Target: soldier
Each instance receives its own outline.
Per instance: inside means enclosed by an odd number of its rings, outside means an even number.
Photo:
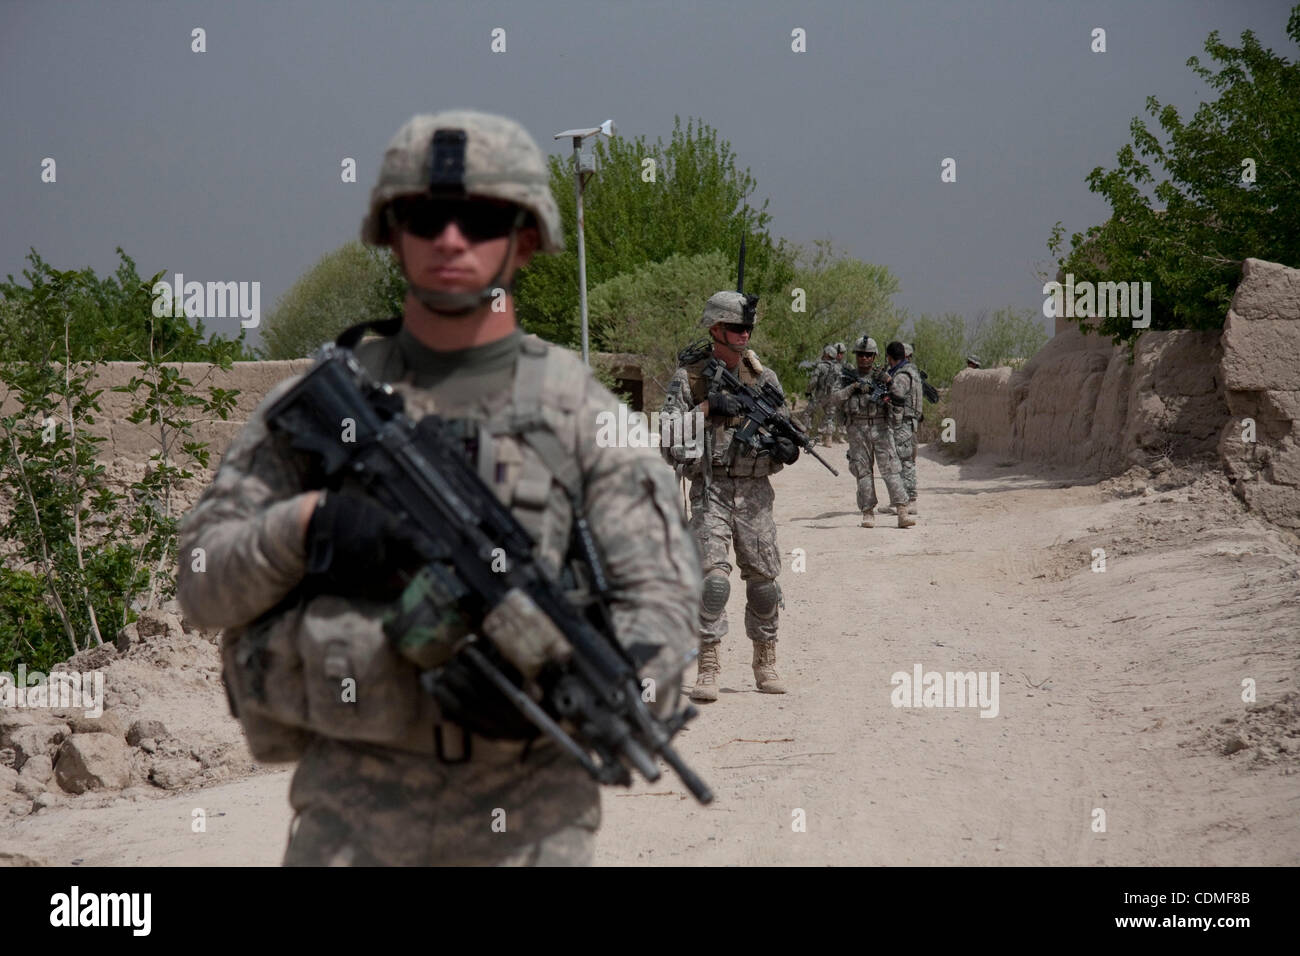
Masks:
[[[798,368],[807,373],[807,387],[804,394],[804,404],[796,413],[796,420],[804,432],[811,434],[813,430],[813,414],[814,404],[812,400],[812,388],[815,378],[816,369],[822,359],[820,355],[815,358],[808,359],[798,363]]]
[[[181,563],[178,594],[185,612],[199,627],[222,628],[226,681],[257,759],[299,760],[289,798],[296,812],[285,865],[587,864],[601,816],[599,788],[577,761],[535,730],[462,654],[424,675],[436,696],[423,692],[420,667],[395,652],[382,627],[417,564],[409,533],[348,476],[325,489],[284,433],[267,431],[265,411],[295,380],[274,387],[226,453],[221,468],[181,528],[181,554],[204,548],[206,572]],[[386,151],[361,234],[369,245],[390,247],[408,283],[402,316],[370,326],[383,335],[355,346],[356,359],[373,377],[391,383],[413,421],[435,410],[455,426],[480,472],[533,538],[546,571],[558,576],[566,562],[575,506],[583,510],[605,559],[618,632],[656,652],[644,672],[656,678],[660,712],[677,704],[676,683],[695,651],[693,610],[699,603],[699,564],[675,503],[673,476],[651,450],[598,447],[596,415],[616,402],[573,354],[521,333],[510,292],[517,272],[537,250],[556,253],[564,243],[543,155],[521,125],[497,115],[457,111],[414,117],[401,128]],[[345,331],[339,344],[353,346],[367,325]],[[351,699],[338,689],[351,678]]]
[[[903,506],[898,514],[898,527],[909,527],[915,522],[907,517],[907,497],[901,475],[901,467],[894,445],[893,431],[889,425],[887,404],[880,402],[869,402],[868,397],[873,385],[880,380],[882,373],[873,367],[879,352],[875,340],[863,334],[855,343],[854,350],[860,381],[839,390],[834,394],[834,402],[845,411],[849,448],[847,455],[851,472],[857,480],[857,505],[862,514],[861,527],[874,528],[875,507],[878,501],[874,481],[874,471],[877,461],[893,506]]]
[[[916,494],[915,459],[916,428],[922,413],[922,380],[915,366],[908,361],[903,342],[890,342],[886,349],[889,365],[883,379],[889,386],[889,422],[900,467],[904,490],[908,493],[909,503],[905,506],[893,505],[898,515],[900,527],[914,525],[916,521],[908,516],[909,511],[914,514]]]
[[[909,513],[915,517],[917,513],[918,496],[916,482],[916,468],[917,444],[914,437],[911,446],[910,462],[903,468],[904,485],[908,493],[909,503]],[[927,375],[915,363],[913,346],[909,343],[903,343],[905,359],[919,377],[918,388],[919,394],[914,397],[916,416],[913,429],[918,429],[923,417],[923,404]]]
[[[833,439],[836,444],[846,440],[845,428],[846,424],[842,408],[828,398],[828,403],[833,420]],[[843,381],[845,371],[851,374],[852,370],[845,361],[848,346],[843,342],[836,342],[836,365],[841,377],[831,383],[831,391],[838,389]]]
[[[753,644],[752,668],[759,692],[781,694],[786,692],[775,669],[778,611],[783,600],[776,579],[781,566],[772,509],[774,496],[768,476],[798,459],[799,449],[787,439],[778,439],[772,449],[755,452],[732,440],[740,407],[734,396],[711,390],[702,370],[712,354],[747,384],[757,388],[768,382],[780,391],[778,377],[747,347],[756,319],[756,297],[725,291],[712,295],[704,308],[700,326],[709,329],[710,345],[699,357],[688,357],[669,383],[664,411],[667,415],[698,413],[708,418],[703,454],[690,457],[690,450],[678,445],[664,445],[661,450],[681,476],[690,480],[691,527],[700,548],[704,578],[699,614],[700,651],[697,680],[690,699],[711,702],[718,698],[719,642],[729,632],[725,606],[730,592],[728,550],[732,545],[746,585],[745,629]]]
[[[966,362],[967,368],[977,369],[981,369],[981,364],[977,356],[972,354],[967,356]]]
[[[807,430],[811,433],[815,427],[825,447],[832,445],[834,425],[834,410],[830,400],[831,393],[839,386],[840,374],[834,343],[829,343],[823,349],[821,357],[810,374],[808,394],[810,398]]]

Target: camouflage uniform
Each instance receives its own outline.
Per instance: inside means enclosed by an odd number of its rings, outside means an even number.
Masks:
[[[910,407],[913,414],[913,432],[909,465],[904,470],[904,483],[908,494],[911,511],[914,515],[917,501],[916,471],[917,443],[915,438],[924,414],[924,393],[926,386],[926,373],[915,363],[913,345],[904,342],[906,363],[912,368],[915,374],[913,382],[915,394],[908,397],[915,403]]]
[[[906,360],[891,371],[889,422],[894,438],[894,444],[901,467],[902,482],[910,502],[916,500],[915,438],[919,419],[922,413],[922,381],[915,365]]]
[[[320,486],[308,459],[264,423],[267,408],[296,383],[296,378],[275,386],[231,445],[214,480],[181,526],[180,554],[205,549],[206,572],[181,562],[178,594],[187,615],[201,628],[223,628],[224,677],[257,760],[300,760],[289,796],[297,816],[284,863],[307,865],[514,864],[590,863],[600,816],[599,787],[579,764],[544,737],[531,742],[482,738],[444,717],[419,683],[420,669],[393,650],[381,626],[390,603],[302,593],[307,556],[300,515],[303,492]],[[699,600],[699,564],[678,511],[672,476],[652,450],[598,446],[597,414],[616,408],[615,400],[572,353],[521,333],[458,352],[434,352],[403,327],[387,326],[385,337],[360,343],[354,354],[371,376],[392,384],[412,421],[434,412],[459,423],[482,476],[536,541],[538,558],[550,574],[558,574],[568,552],[574,493],[605,559],[619,640],[657,646],[658,654],[642,671],[657,680],[661,705],[675,706],[677,681],[694,652],[693,611]],[[433,130],[465,129],[464,183],[467,194],[506,199],[534,211],[545,251],[561,248],[558,214],[546,186],[545,160],[520,126],[499,117],[460,112],[413,118],[390,145],[362,237],[375,244],[387,244],[382,207],[396,195],[418,193],[426,187]],[[355,675],[355,698],[341,702],[339,675]],[[361,491],[350,476],[326,494]],[[411,288],[417,296],[472,295]]]
[[[699,546],[704,581],[698,624],[703,669],[706,652],[716,661],[716,648],[729,629],[726,611],[732,566],[727,558],[732,547],[746,585],[745,630],[755,647],[755,674],[759,682],[759,654],[768,653],[774,665],[781,596],[776,579],[780,571],[780,556],[773,513],[774,493],[768,476],[785,467],[766,451],[755,452],[732,440],[739,419],[721,420],[707,419],[703,453],[692,457],[683,447],[666,445],[661,450],[680,476],[690,481],[691,530]],[[664,414],[686,415],[706,400],[709,388],[702,374],[708,357],[677,369],[668,386]],[[748,349],[734,371],[741,382],[756,388],[768,383],[782,390],[776,374],[762,365],[754,351]],[[771,671],[773,693],[783,693]],[[739,293],[718,293],[709,302],[719,299]]]
[[[851,385],[835,393],[834,400],[843,410],[847,420],[849,469],[857,480],[856,502],[860,511],[872,512],[878,503],[874,480],[874,469],[878,467],[893,505],[907,502],[907,497],[901,473],[902,466],[894,443],[894,433],[888,422],[888,410],[880,403],[869,403],[866,393]],[[881,372],[876,369],[862,387],[869,391],[871,384],[880,378]]]
[[[835,360],[836,366],[835,373],[830,382],[830,391],[832,395],[828,395],[827,404],[833,423],[833,439],[835,443],[840,443],[846,440],[846,421],[841,407],[833,400],[833,393],[841,387],[846,372],[852,373],[854,370],[843,360],[848,347],[842,342],[835,343],[836,353]]]
[[[829,445],[833,436],[835,414],[831,396],[840,381],[840,366],[835,360],[824,353],[811,372],[809,384],[810,400],[807,413],[807,430],[811,432],[814,428],[824,444]]]

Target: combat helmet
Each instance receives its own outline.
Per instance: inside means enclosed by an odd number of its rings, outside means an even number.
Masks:
[[[821,358],[834,360],[837,356],[836,343],[829,343],[822,349]]]
[[[856,340],[853,350],[854,353],[860,353],[879,354],[878,346],[874,339],[864,334]]]
[[[559,212],[549,187],[549,171],[544,156],[528,132],[519,123],[502,116],[464,110],[415,115],[403,125],[388,145],[361,229],[362,242],[376,246],[392,245],[392,201],[402,197],[454,198],[477,197],[508,201],[533,214],[540,234],[541,252],[561,252],[564,244]],[[510,243],[498,273],[487,287],[475,292],[439,292],[410,284],[413,292],[429,309],[448,314],[465,314],[492,300],[497,288],[508,288],[502,281],[526,213],[521,212],[510,232]]]
[[[703,329],[709,329],[716,323],[743,324],[752,328],[756,323],[756,312],[758,297],[734,291],[720,291],[711,296],[706,302],[699,325]]]

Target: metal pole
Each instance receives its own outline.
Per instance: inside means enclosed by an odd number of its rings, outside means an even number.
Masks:
[[[575,167],[575,189],[580,295],[582,351],[584,364],[589,365],[588,316],[585,259],[584,220],[582,193],[582,176],[580,150],[581,146],[581,137],[575,136],[573,140]]]

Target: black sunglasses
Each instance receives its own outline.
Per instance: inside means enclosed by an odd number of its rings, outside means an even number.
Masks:
[[[501,205],[474,199],[429,200],[425,199],[396,200],[389,206],[389,214],[393,225],[419,238],[432,239],[440,236],[450,222],[455,222],[465,238],[473,242],[481,242],[504,237],[514,228],[524,227],[528,213],[523,208],[510,204]]]
[[[752,332],[752,326],[744,323],[722,323],[724,330],[734,334],[739,334],[745,332]]]

